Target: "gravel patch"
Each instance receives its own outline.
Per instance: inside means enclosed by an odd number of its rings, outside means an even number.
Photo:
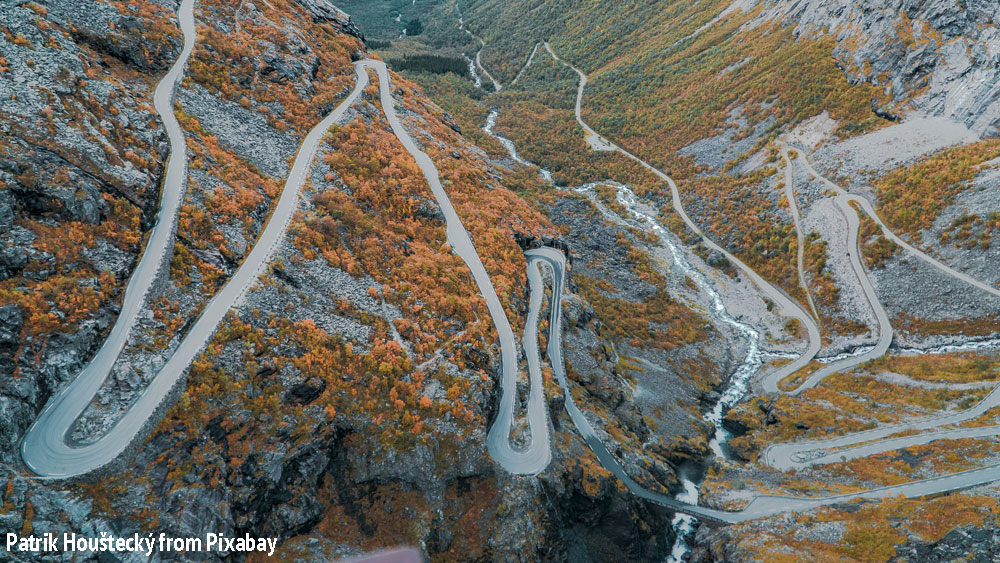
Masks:
[[[194,85],[191,89],[179,89],[177,99],[186,112],[196,117],[202,126],[219,139],[220,144],[245,158],[266,174],[275,178],[282,178],[287,176],[289,169],[288,157],[294,155],[298,148],[298,142],[289,135],[281,133],[270,126],[264,116],[257,112],[247,109],[236,103],[219,98],[200,85]]]
[[[956,279],[916,258],[901,252],[888,261],[884,268],[873,271],[876,290],[891,319],[903,314],[926,319],[975,319],[983,316],[1000,314],[1000,298],[996,297]],[[900,343],[900,337],[897,333],[896,340]]]
[[[812,150],[825,141],[831,138],[839,121],[832,119],[828,112],[825,111],[820,114],[804,121],[799,124],[789,133],[784,137],[787,142],[804,146]]]
[[[966,390],[972,390],[997,387],[997,381],[982,381],[963,383],[955,383],[917,380],[905,375],[894,372],[881,372],[874,376],[876,380],[898,386],[914,388],[931,389]]]
[[[839,293],[837,304],[838,310],[836,316],[856,320],[865,324],[870,329],[867,334],[856,336],[834,336],[832,344],[827,351],[835,352],[855,346],[874,344],[877,337],[877,324],[873,310],[862,289],[856,273],[850,263],[848,252],[848,227],[846,219],[837,207],[832,199],[826,198],[820,200],[810,207],[803,217],[803,229],[806,234],[814,231],[819,233],[821,239],[827,243],[827,269],[833,278]]]
[[[720,173],[726,163],[736,159],[752,148],[757,141],[767,132],[776,120],[771,117],[755,125],[752,132],[744,138],[734,139],[737,135],[744,133],[750,125],[742,114],[742,108],[735,108],[730,113],[725,130],[714,136],[696,141],[678,150],[678,154],[686,156],[693,156],[697,162],[710,167],[710,173]]]
[[[916,117],[899,124],[883,128],[873,132],[821,147],[810,158],[816,165],[819,172],[835,170],[837,176],[846,176],[857,182],[861,182],[870,174],[878,176],[892,169],[911,163],[924,156],[950,146],[970,143],[978,140],[979,136],[962,123],[943,117]]]

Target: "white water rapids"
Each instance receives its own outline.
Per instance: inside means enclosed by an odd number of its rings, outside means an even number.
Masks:
[[[698,288],[710,297],[712,304],[710,313],[735,330],[747,344],[746,354],[732,374],[726,388],[712,410],[704,414],[705,420],[714,426],[715,432],[709,444],[716,456],[726,457],[722,445],[731,437],[722,424],[724,413],[738,403],[748,391],[751,378],[763,366],[762,355],[759,346],[759,332],[751,326],[736,319],[728,312],[720,294],[704,274],[692,266],[672,237],[638,201],[634,193],[626,186],[616,182],[607,181],[601,183],[615,186],[617,190],[616,200],[627,209],[633,218],[644,223],[660,240],[670,252],[674,264],[681,273],[692,279]],[[502,144],[511,159],[523,166],[536,166],[542,179],[555,185],[551,172],[527,160],[520,156],[513,141],[495,132],[498,110],[492,109],[482,130]],[[674,518],[672,524],[676,539],[668,561],[680,562],[689,548],[686,540],[695,529],[696,519],[689,515],[678,513]],[[688,476],[678,472],[683,489],[674,497],[678,500],[697,505],[699,495],[698,484]],[[591,192],[598,183],[589,183],[572,190],[583,193]],[[556,186],[559,190],[567,188]]]

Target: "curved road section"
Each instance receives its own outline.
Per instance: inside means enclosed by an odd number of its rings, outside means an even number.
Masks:
[[[808,338],[808,348],[795,360],[768,373],[761,381],[765,392],[779,393],[778,382],[806,366],[815,358],[821,347],[820,333],[816,320],[794,300],[765,280],[756,272],[732,254],[710,239],[686,213],[676,184],[668,175],[637,156],[601,136],[582,119],[581,107],[583,94],[588,80],[586,74],[557,56],[547,41],[544,46],[552,57],[577,73],[580,79],[575,104],[575,116],[578,123],[588,134],[587,141],[594,149],[617,151],[641,165],[665,182],[670,187],[673,208],[693,232],[699,236],[707,247],[721,253],[744,272],[766,296],[779,305],[781,314],[798,320],[806,330]],[[892,328],[887,315],[861,265],[857,248],[857,227],[859,223],[857,215],[847,204],[847,200],[861,199],[838,190],[846,199],[838,200],[838,204],[847,217],[853,234],[849,243],[852,266],[879,321],[879,339],[874,349],[825,366],[810,376],[804,384],[792,393],[797,394],[815,385],[825,377],[852,367],[884,354],[892,341]]]
[[[514,421],[514,403],[516,383],[517,351],[510,322],[476,248],[441,184],[437,168],[431,158],[416,145],[397,115],[389,83],[389,71],[382,61],[365,60],[358,63],[359,67],[373,68],[378,74],[382,107],[395,135],[416,161],[445,217],[448,242],[454,252],[465,262],[485,301],[500,340],[500,406],[486,439],[486,446],[494,460],[511,473],[526,475],[540,473],[552,459],[549,443],[548,420],[546,413],[541,374],[537,364],[529,373],[531,378],[531,391],[528,397],[528,427],[532,439],[524,448],[514,448],[510,442],[510,431]],[[529,355],[529,368],[533,363]]]
[[[464,32],[479,43],[480,48],[476,53],[473,59],[474,63],[483,74],[490,80],[494,87],[495,92],[499,92],[503,87],[489,72],[481,63],[481,53],[485,45],[484,41],[465,26],[464,20],[463,16],[456,2],[455,7],[458,15],[459,29]],[[477,80],[477,86],[481,86],[481,81]]]
[[[531,440],[525,448],[514,448],[510,441],[510,431],[513,424],[517,358],[514,334],[500,300],[470,237],[441,184],[437,169],[428,155],[419,149],[398,118],[391,93],[387,68],[381,61],[367,60],[357,64],[376,70],[380,82],[381,104],[394,133],[419,166],[446,220],[447,240],[453,250],[466,264],[484,299],[498,333],[501,349],[501,400],[496,418],[488,432],[487,445],[490,456],[509,472],[517,474],[537,474],[547,466],[551,459],[548,424],[540,371],[531,371],[530,393],[527,404],[527,417]]]
[[[693,232],[700,237],[707,247],[719,252],[743,271],[765,295],[778,305],[782,315],[798,320],[807,331],[808,339],[807,349],[795,360],[775,370],[769,375],[768,380],[776,382],[808,365],[820,350],[821,344],[820,332],[816,321],[795,301],[763,278],[743,262],[709,238],[686,213],[676,184],[669,176],[645,161],[601,136],[582,119],[581,107],[583,94],[587,83],[587,77],[583,72],[558,57],[546,41],[544,47],[554,59],[576,72],[580,79],[575,104],[575,116],[578,123],[588,134],[587,141],[594,149],[616,151],[636,162],[654,174],[667,184],[671,191],[673,208]]]
[[[549,269],[553,277],[552,298],[550,302],[549,336],[547,350],[549,360],[558,383],[563,390],[564,404],[569,416],[589,447],[597,456],[602,465],[616,475],[628,488],[635,495],[675,510],[705,519],[721,522],[734,522],[734,514],[684,503],[666,495],[648,490],[633,480],[607,448],[584,414],[576,404],[567,380],[564,361],[562,357],[561,300],[565,278],[565,254],[555,249],[547,247],[526,251],[528,278],[531,295],[525,330],[525,341],[529,339],[529,331],[536,339],[535,349],[537,350],[537,328],[540,306],[544,289],[540,269],[543,264]]]
[[[156,90],[156,107],[170,136],[172,149],[164,189],[163,203],[155,230],[166,229],[167,234],[163,240],[152,237],[126,292],[126,303],[112,333],[98,354],[79,376],[52,398],[24,437],[21,447],[22,459],[31,470],[43,477],[64,478],[85,474],[103,467],[120,455],[138,435],[169,393],[180,380],[186,369],[208,341],[227,312],[256,280],[285,231],[298,204],[300,189],[306,180],[309,164],[326,132],[361,94],[369,79],[361,66],[357,67],[358,83],[348,98],[309,132],[300,149],[276,206],[256,244],[235,274],[209,303],[173,354],[135,402],[108,432],[92,443],[76,444],[68,439],[71,426],[91,401],[108,374],[142,305],[142,297],[155,275],[156,269],[165,253],[170,230],[184,182],[184,136],[172,112],[171,97],[194,42],[193,0],[185,0],[179,10],[181,25],[185,35],[185,50]]]
[[[848,253],[851,264],[865,295],[875,314],[879,327],[879,336],[875,347],[863,353],[852,355],[840,361],[827,365],[813,373],[802,384],[789,394],[797,396],[807,389],[814,387],[828,376],[854,367],[885,354],[892,342],[893,331],[888,314],[878,298],[875,290],[861,263],[858,239],[860,223],[857,212],[849,205],[849,198],[843,195],[835,197],[835,201],[848,222]],[[764,381],[765,389],[776,385],[777,380],[772,373]]]
[[[170,150],[161,191],[159,211],[142,255],[127,285],[120,312],[107,338],[97,353],[78,376],[57,395],[50,400],[40,416],[28,431],[22,443],[22,456],[28,467],[38,474],[46,476],[66,476],[78,474],[94,468],[91,463],[84,463],[85,471],[78,471],[77,457],[63,458],[61,449],[57,445],[68,448],[65,438],[71,425],[87,405],[103,383],[124,346],[139,313],[142,309],[146,295],[166,257],[186,183],[186,144],[172,107],[175,89],[181,78],[186,64],[193,50],[195,39],[193,8],[194,0],[184,0],[178,8],[178,18],[184,41],[182,51],[168,73],[160,80],[154,92],[154,106],[167,132]]]
[[[741,511],[725,511],[684,503],[668,496],[646,489],[629,477],[619,462],[603,443],[591,424],[576,405],[567,382],[561,350],[561,324],[560,303],[565,281],[565,256],[551,247],[526,251],[529,284],[532,293],[527,321],[529,327],[537,325],[543,287],[539,265],[543,264],[551,271],[553,278],[553,294],[550,305],[548,352],[554,373],[564,393],[567,412],[588,445],[598,457],[602,465],[613,473],[637,496],[691,516],[722,523],[737,523],[783,512],[808,510],[823,506],[863,499],[876,499],[899,496],[910,498],[938,494],[1000,480],[1000,464],[894,486],[883,487],[854,493],[811,498],[774,495],[758,495]],[[783,470],[802,468],[812,463],[789,464],[781,461],[795,455],[799,446],[808,447],[817,444],[835,447],[838,439],[850,444],[879,438],[909,429],[926,428],[959,421],[965,416],[975,416],[1000,403],[999,389],[969,411],[927,419],[921,422],[885,427],[828,441],[772,446],[764,454],[768,464]],[[923,438],[918,436],[860,446],[854,450],[832,452],[831,456],[861,457],[889,449],[904,447],[900,442]],[[998,427],[946,430],[947,435],[936,437],[976,437],[996,435]]]
[[[848,224],[848,254],[850,263],[867,301],[872,309],[878,324],[878,339],[874,347],[861,353],[851,354],[840,360],[827,365],[810,374],[806,381],[788,394],[796,396],[808,389],[813,388],[830,375],[844,371],[885,354],[892,342],[893,330],[888,315],[862,265],[858,237],[860,225],[857,211],[850,206],[851,196],[842,190],[833,199]],[[799,224],[799,213],[795,202],[794,181],[791,161],[786,147],[782,147],[782,155],[786,163],[785,174],[786,196],[792,209],[800,245],[798,251],[798,265],[800,280],[809,297],[809,291],[805,283],[802,265],[803,236]],[[780,373],[774,372],[762,378],[762,386],[766,392],[774,393],[781,392],[778,385],[781,380]]]
[[[861,263],[858,236],[860,225],[857,212],[850,204],[855,204],[877,223],[885,236],[902,247],[908,252],[949,276],[999,297],[1000,290],[961,272],[957,271],[909,244],[889,229],[876,212],[870,201],[855,194],[851,194],[838,185],[818,173],[800,150],[799,158],[813,176],[835,192],[834,201],[848,222],[849,233],[848,250],[850,261],[867,300],[872,308],[879,326],[879,338],[874,349],[861,354],[853,355],[823,368],[811,374],[804,383],[789,394],[796,395],[819,384],[825,377],[859,365],[884,354],[891,343],[893,330],[887,314]],[[782,378],[773,373],[763,379],[762,384],[766,392],[780,392],[778,385]],[[787,147],[782,146],[782,153],[789,166],[786,170],[786,178],[791,178]],[[794,198],[794,190],[789,190],[790,197]]]
[[[812,176],[833,190],[839,195],[845,196],[851,201],[855,203],[878,224],[884,236],[903,248],[916,257],[924,261],[933,267],[948,275],[993,295],[1000,297],[1000,289],[983,282],[969,275],[954,269],[913,246],[893,232],[884,222],[878,214],[870,201],[857,195],[849,193],[840,186],[818,173],[806,157],[800,150],[800,157]]]
[[[621,465],[603,444],[591,425],[576,406],[568,387],[562,363],[559,306],[565,272],[565,258],[552,248],[527,252],[530,285],[533,293],[528,322],[537,323],[537,302],[534,293],[542,291],[537,262],[544,261],[553,272],[554,281],[549,340],[549,355],[558,380],[566,396],[566,408],[578,430],[606,468],[619,477],[635,495],[697,517],[721,522],[734,523],[782,512],[806,510],[826,505],[860,499],[875,499],[895,496],[918,497],[948,492],[1000,480],[1000,464],[908,483],[847,494],[813,498],[767,495],[756,496],[742,511],[722,511],[688,504],[642,488],[625,473]],[[919,421],[883,427],[828,440],[774,445],[763,453],[764,462],[778,469],[798,469],[818,464],[861,457],[940,439],[993,436],[1000,427],[946,429],[923,435],[889,438],[893,434],[909,431],[930,429],[971,419],[1000,404],[999,386],[978,404],[966,411],[927,418]],[[809,172],[835,189],[835,202],[845,216],[849,228],[848,253],[854,270],[879,323],[879,339],[875,347],[863,354],[853,355],[815,372],[795,393],[814,386],[825,376],[854,366],[886,353],[892,338],[891,324],[861,263],[858,243],[859,215],[850,203],[855,203],[878,223],[885,236],[940,270],[994,295],[1000,294],[999,290],[947,266],[908,244],[890,231],[877,215],[869,201],[847,192],[815,172],[806,159]],[[666,174],[599,135],[581,119],[581,101],[587,78],[582,72],[560,59],[546,42],[545,49],[556,59],[575,71],[580,78],[575,109],[576,119],[588,134],[587,142],[596,150],[616,150],[639,163],[665,181],[671,188],[674,208],[687,224],[709,247],[720,251],[741,268],[769,296],[782,305],[782,310],[801,321],[810,331],[810,348],[798,360],[770,374],[765,380],[765,386],[777,391],[777,381],[808,363],[819,349],[818,329],[801,307],[768,283],[736,258],[710,241],[685,213],[675,184]]]
[[[193,0],[184,0],[178,13],[186,43],[180,57],[155,90],[155,105],[167,130],[171,144],[161,208],[154,231],[138,267],[129,282],[121,315],[101,350],[79,376],[52,398],[24,437],[21,447],[23,462],[38,475],[51,478],[65,478],[85,474],[104,466],[120,455],[139,434],[213,334],[222,318],[255,282],[285,232],[298,203],[300,190],[307,177],[308,167],[324,134],[361,95],[369,80],[367,69],[373,69],[378,75],[382,108],[395,135],[417,162],[447,220],[447,241],[469,268],[487,304],[500,338],[502,369],[500,410],[488,436],[489,453],[509,472],[521,474],[538,474],[550,461],[548,425],[537,352],[531,365],[531,390],[527,407],[531,442],[524,448],[512,448],[509,438],[514,411],[516,352],[513,330],[488,275],[469,236],[440,183],[437,170],[429,156],[420,150],[403,126],[395,111],[387,68],[382,61],[366,60],[356,62],[357,84],[348,97],[308,133],[298,153],[275,209],[251,252],[234,275],[209,303],[172,356],[121,419],[105,434],[92,443],[76,444],[68,439],[70,429],[104,382],[125,342],[153,279],[166,254],[185,181],[185,149],[183,133],[172,112],[172,96],[194,44]]]
[[[797,240],[797,266],[799,281],[804,292],[809,306],[814,318],[819,322],[819,315],[804,273],[804,260],[805,238],[801,226],[801,219],[794,189],[794,179],[791,162],[787,150],[782,150],[782,156],[785,162],[784,179],[784,186],[785,196],[789,206],[796,232]]]

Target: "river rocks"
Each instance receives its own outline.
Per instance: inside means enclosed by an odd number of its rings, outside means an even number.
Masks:
[[[736,419],[728,417],[724,417],[722,420],[722,427],[733,436],[737,437],[745,435],[750,429],[746,424]]]

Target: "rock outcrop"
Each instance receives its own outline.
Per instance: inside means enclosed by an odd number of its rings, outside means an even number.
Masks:
[[[798,36],[831,35],[838,43],[833,53],[851,80],[870,83],[882,89],[883,98],[873,101],[876,113],[895,119],[914,111],[924,115],[945,116],[964,123],[980,134],[996,135],[1000,124],[1000,91],[995,87],[1000,78],[1000,30],[997,26],[997,5],[987,0],[905,0],[891,4],[876,5],[845,0],[812,0],[805,2],[780,2],[766,9],[765,13],[795,23]]]
[[[353,21],[350,15],[335,6],[326,0],[296,0],[313,14],[314,21],[330,23],[342,32],[364,40],[364,36],[360,29]]]

